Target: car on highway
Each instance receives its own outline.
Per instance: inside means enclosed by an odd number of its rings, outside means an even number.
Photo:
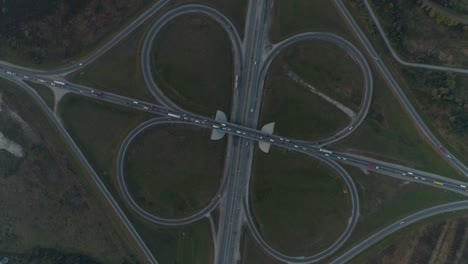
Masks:
[[[442,145],[439,145],[439,150],[443,152],[444,153],[446,153],[447,149]]]

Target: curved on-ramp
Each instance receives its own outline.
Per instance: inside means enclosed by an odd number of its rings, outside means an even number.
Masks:
[[[124,158],[128,147],[136,136],[147,128],[158,125],[167,124],[185,124],[196,125],[196,124],[180,120],[176,120],[169,118],[154,118],[142,123],[132,130],[124,140],[118,154],[116,166],[116,172],[118,184],[122,195],[125,201],[133,211],[145,219],[153,223],[164,226],[180,226],[189,224],[197,221],[207,216],[210,212],[216,208],[220,200],[220,194],[224,191],[226,181],[223,179],[218,190],[212,200],[203,208],[196,213],[190,216],[182,218],[163,218],[150,213],[139,206],[134,200],[127,187],[124,176]]]
[[[369,110],[371,103],[373,92],[373,78],[371,69],[362,53],[351,43],[345,39],[333,33],[321,32],[308,32],[293,36],[274,45],[272,49],[266,58],[261,70],[260,77],[260,84],[263,85],[269,67],[278,54],[285,48],[302,41],[317,40],[330,42],[342,48],[359,66],[363,76],[364,88],[364,92],[362,106],[359,111],[351,122],[351,130],[347,127],[332,136],[315,142],[311,142],[302,140],[295,140],[295,142],[302,143],[308,143],[315,146],[322,146],[330,144],[342,139],[350,134],[358,127],[362,124]]]
[[[163,27],[172,20],[181,15],[193,13],[206,15],[218,23],[228,35],[231,41],[234,59],[234,71],[236,75],[240,74],[242,62],[242,51],[240,38],[233,24],[223,14],[216,10],[206,6],[197,4],[187,4],[174,9],[166,13],[151,26],[143,42],[141,57],[141,65],[145,82],[152,95],[165,107],[182,112],[189,113],[189,112],[179,107],[166,96],[155,81],[151,69],[152,69],[150,61],[152,44],[154,39]]]
[[[304,151],[298,151],[304,154],[309,155],[325,163],[329,166],[337,171],[343,178],[350,191],[352,207],[351,215],[348,221],[348,225],[343,234],[331,246],[319,253],[312,256],[301,256],[295,257],[286,255],[274,249],[264,240],[259,231],[256,224],[250,207],[248,193],[245,197],[243,205],[247,221],[248,226],[252,234],[261,247],[273,257],[281,261],[289,263],[311,263],[319,261],[329,256],[335,252],[348,240],[358,221],[360,209],[358,193],[354,182],[349,174],[339,164],[334,161],[319,155],[315,155]]]

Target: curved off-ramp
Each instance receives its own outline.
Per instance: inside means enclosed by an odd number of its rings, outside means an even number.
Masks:
[[[196,4],[187,4],[174,9],[166,13],[151,26],[143,42],[141,57],[141,66],[145,82],[152,95],[165,107],[182,112],[189,113],[188,111],[181,108],[165,95],[153,78],[152,68],[150,63],[152,44],[154,39],[161,29],[171,21],[179,16],[192,13],[205,15],[217,22],[224,30],[230,39],[233,51],[234,61],[234,71],[235,75],[240,75],[242,64],[242,46],[240,38],[234,26],[227,17],[218,11],[207,6]]]
[[[304,41],[316,40],[330,42],[341,48],[357,63],[361,70],[363,77],[364,88],[362,105],[359,111],[349,125],[332,136],[315,142],[311,142],[302,140],[295,140],[295,142],[302,143],[307,143],[314,146],[322,146],[330,144],[340,140],[352,133],[355,129],[361,125],[365,118],[369,110],[371,103],[373,92],[373,80],[371,68],[362,54],[354,45],[345,39],[333,33],[321,32],[308,32],[293,36],[274,45],[272,49],[267,56],[260,72],[260,85],[263,86],[269,67],[278,54],[284,49],[294,44]]]
[[[180,120],[176,120],[169,118],[154,118],[142,123],[132,130],[124,140],[119,151],[116,164],[116,174],[119,187],[124,200],[132,210],[145,219],[153,223],[164,226],[180,226],[189,224],[197,221],[205,217],[216,208],[219,203],[222,194],[225,187],[226,180],[222,179],[219,189],[209,203],[203,208],[196,213],[190,216],[182,218],[163,218],[150,213],[139,206],[133,198],[129,191],[125,181],[124,172],[124,160],[126,151],[133,140],[137,135],[146,129],[153,126],[165,124],[187,124],[194,125],[193,123]]]
[[[358,192],[353,180],[343,167],[334,161],[321,156],[304,151],[298,151],[300,152],[318,159],[337,171],[344,180],[350,191],[352,208],[351,215],[348,221],[348,226],[340,237],[331,246],[319,253],[311,256],[298,256],[298,257],[286,255],[274,249],[264,240],[255,223],[249,202],[249,194],[246,195],[243,203],[248,226],[253,236],[262,248],[273,257],[281,261],[289,263],[310,263],[317,262],[329,256],[334,253],[348,240],[358,221],[360,208]]]

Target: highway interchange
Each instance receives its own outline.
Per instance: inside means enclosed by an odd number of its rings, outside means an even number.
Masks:
[[[372,97],[372,73],[366,59],[354,45],[340,37],[330,33],[303,33],[269,46],[268,35],[272,5],[272,0],[249,1],[245,35],[243,42],[234,27],[224,15],[211,8],[196,4],[182,5],[163,14],[151,27],[142,46],[142,63],[143,75],[148,88],[160,104],[157,105],[64,81],[63,76],[87,65],[109,50],[171,0],[164,0],[157,3],[90,56],[72,65],[57,70],[43,71],[18,66],[4,62],[0,62],[0,76],[15,82],[28,92],[40,105],[64,137],[134,238],[150,262],[157,263],[157,258],[148,248],[122,210],[74,142],[57,117],[32,88],[25,84],[25,80],[56,87],[78,95],[93,98],[162,116],[141,124],[133,130],[123,142],[117,160],[117,177],[124,199],[135,212],[147,220],[159,225],[176,226],[189,224],[208,216],[218,206],[221,212],[214,263],[234,263],[240,259],[240,242],[242,226],[246,224],[254,237],[264,250],[277,259],[289,263],[306,263],[317,262],[334,253],[344,244],[356,225],[359,215],[359,200],[354,182],[338,162],[377,172],[409,181],[421,183],[467,195],[466,184],[452,179],[357,155],[335,151],[324,146],[339,140],[353,132],[366,117]],[[287,256],[272,248],[263,239],[254,221],[249,203],[249,187],[254,147],[256,141],[262,141],[315,157],[334,169],[342,176],[351,194],[352,208],[348,227],[337,241],[327,249],[313,256]],[[307,40],[321,40],[330,42],[343,48],[358,64],[363,74],[364,92],[361,109],[349,125],[334,136],[315,142],[309,142],[268,134],[257,130],[264,82],[269,66],[281,50],[295,43]],[[146,128],[167,123],[183,123],[222,131],[229,135],[224,176],[217,193],[207,205],[194,215],[181,219],[165,219],[146,212],[135,202],[126,187],[123,172],[125,152],[134,137]],[[234,75],[239,77],[239,82],[234,92],[231,122],[219,121],[183,110],[165,96],[153,79],[149,57],[153,40],[162,27],[175,18],[186,13],[200,13],[208,16],[220,24],[231,40],[234,57]],[[405,95],[395,79],[342,2],[336,0],[337,6],[349,23],[384,76],[389,82],[406,109],[427,138],[438,149],[441,144],[424,123]],[[336,259],[333,263],[343,263],[388,235],[415,221],[440,213],[468,208],[468,202],[460,202],[435,207],[413,214],[385,228]],[[468,173],[467,167],[447,151],[442,155],[467,177]]]

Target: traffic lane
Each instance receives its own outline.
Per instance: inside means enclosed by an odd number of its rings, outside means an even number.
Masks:
[[[218,129],[222,129],[224,133],[233,134],[259,141],[263,141],[291,149],[308,150],[316,153],[318,149],[315,147],[305,147],[299,143],[277,136],[264,133],[260,131],[249,128],[226,122],[219,122],[215,120],[208,119],[199,119],[196,117],[184,115],[179,113],[175,114],[164,108],[152,104],[121,96],[96,90],[82,86],[68,83],[63,86],[61,85],[55,87],[67,89],[71,92],[89,97],[96,97],[101,100],[133,108],[133,109],[142,110],[147,112],[165,116],[170,115],[179,119],[183,119],[196,125]],[[31,76],[28,80],[39,82],[46,81],[46,84],[50,84],[54,82],[54,80],[44,79],[36,79]],[[20,79],[25,77],[20,75],[12,75],[15,77]],[[361,161],[361,165],[369,165],[369,161],[365,162]],[[459,187],[465,188],[466,184],[460,183]],[[445,181],[447,179],[442,177],[438,179]],[[361,157],[361,159],[366,159],[370,160],[369,158]],[[389,167],[394,169],[396,165]],[[341,155],[351,155],[342,153]],[[373,161],[377,163],[382,161]],[[10,73],[9,77],[13,77]],[[449,186],[450,181],[447,181]],[[447,186],[442,187],[447,189]]]
[[[378,160],[358,155],[329,150],[321,148],[318,149],[318,153],[334,160],[340,162],[364,169],[368,171],[372,171],[386,175],[417,183],[425,184],[430,186],[454,191],[463,195],[468,195],[467,183],[459,181],[453,179],[407,167]],[[314,148],[312,151],[317,152]]]

